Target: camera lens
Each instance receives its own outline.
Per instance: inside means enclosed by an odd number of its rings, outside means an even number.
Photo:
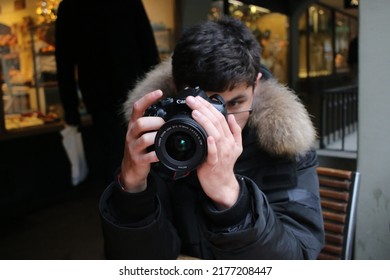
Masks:
[[[168,136],[168,137],[166,141],[166,150],[169,156],[178,161],[184,161],[188,160],[192,158],[195,152],[195,144],[193,138],[188,136],[188,134],[181,132],[175,132]]]
[[[162,126],[157,133],[154,146],[157,156],[162,164],[172,171],[188,172],[196,168],[205,159],[207,152],[207,135],[203,128],[194,120],[190,117],[186,115],[176,115]]]

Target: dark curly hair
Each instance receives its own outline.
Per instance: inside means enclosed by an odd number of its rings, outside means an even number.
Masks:
[[[216,21],[207,21],[194,26],[186,30],[180,39],[175,48],[172,59],[173,77],[178,90],[180,90],[187,86],[194,87],[198,86],[205,91],[221,92],[232,89],[241,84],[245,83],[249,86],[253,85],[260,70],[260,59],[261,47],[250,30],[246,26],[243,22],[230,17],[226,17]]]

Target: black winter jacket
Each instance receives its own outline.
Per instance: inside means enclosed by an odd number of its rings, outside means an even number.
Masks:
[[[175,181],[168,180],[161,176],[157,169],[153,169],[148,178],[148,187],[144,192],[132,194],[123,191],[117,182],[113,182],[102,195],[100,204],[106,255],[108,259],[176,259],[180,253],[204,259],[316,259],[323,245],[323,225],[319,194],[318,179],[316,173],[317,160],[315,151],[310,148],[315,138],[315,133],[305,109],[293,93],[272,79],[260,82],[260,90],[255,92],[254,109],[248,124],[243,131],[243,152],[236,163],[235,168],[236,177],[241,187],[239,199],[233,207],[224,211],[218,211],[203,192],[194,172],[188,177]],[[173,94],[169,63],[164,62],[154,70],[130,94],[124,109],[128,117],[134,101],[144,94],[158,88],[168,95]]]

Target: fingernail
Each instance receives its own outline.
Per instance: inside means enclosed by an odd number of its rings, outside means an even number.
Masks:
[[[194,104],[196,101],[194,97],[192,96],[188,96],[186,100],[187,103],[190,104]]]

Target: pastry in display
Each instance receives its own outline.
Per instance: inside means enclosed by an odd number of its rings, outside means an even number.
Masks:
[[[14,114],[9,114],[5,116],[5,126],[7,130],[9,130],[29,127],[43,125],[45,124],[59,122],[60,118],[57,113],[51,112],[47,114],[44,114],[40,112],[32,112],[34,113]]]

